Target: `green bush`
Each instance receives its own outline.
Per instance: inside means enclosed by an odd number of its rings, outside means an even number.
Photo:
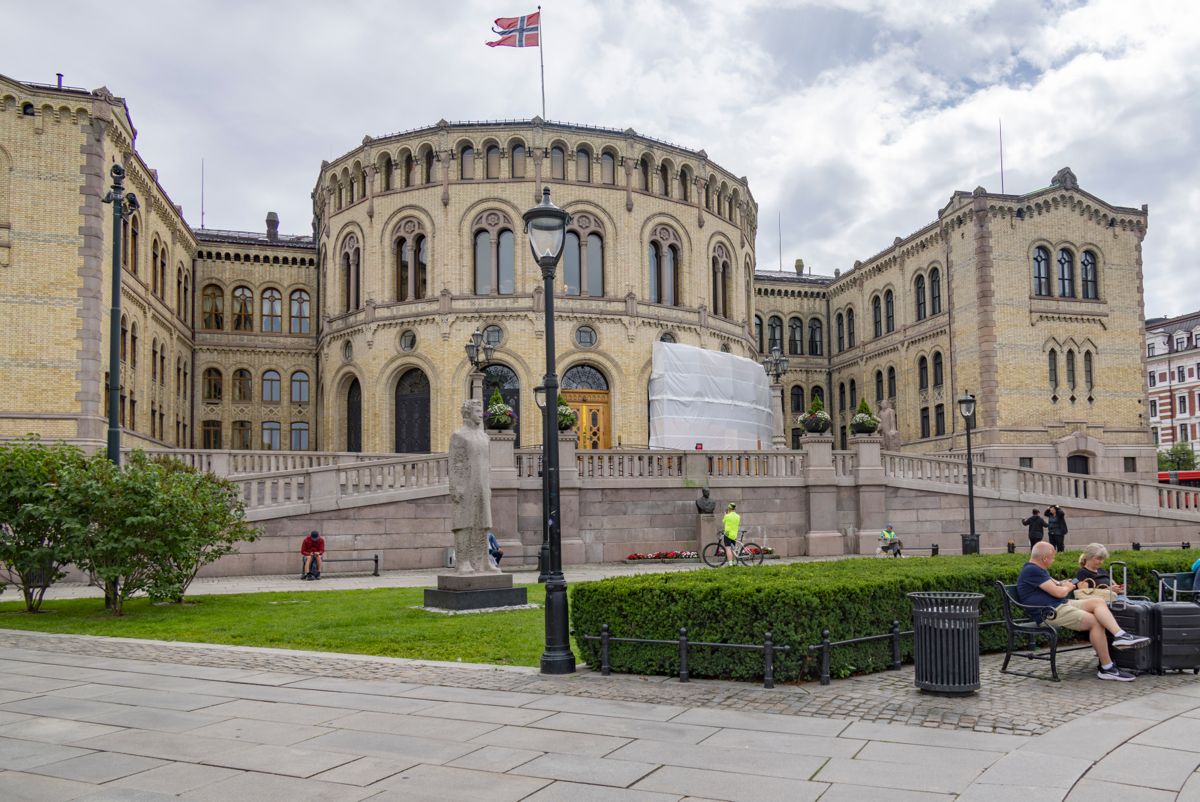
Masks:
[[[1014,582],[1026,556],[1002,554],[887,560],[857,559],[767,567],[660,574],[615,578],[573,586],[571,602],[577,648],[589,665],[599,665],[599,642],[584,640],[583,635],[598,635],[602,624],[608,623],[612,637],[676,639],[680,627],[687,626],[689,641],[759,644],[770,631],[776,644],[791,646],[790,652],[776,655],[775,677],[782,681],[818,677],[819,661],[806,647],[819,643],[826,628],[834,641],[887,633],[895,619],[903,631],[912,629],[911,604],[905,594],[920,591],[982,592],[981,622],[1002,619],[1002,607],[994,581]],[[690,675],[751,681],[762,675],[762,652],[696,647],[689,652]],[[1113,552],[1111,559],[1129,562],[1129,594],[1156,596],[1151,570],[1185,571],[1200,554],[1200,550]],[[610,649],[610,664],[615,672],[674,675],[678,670],[677,647],[667,645],[615,644]],[[883,642],[835,648],[831,654],[831,672],[835,677],[882,670],[891,663],[890,643]],[[981,628],[981,648],[987,652],[1005,648],[1003,626]],[[1078,552],[1061,555],[1050,571],[1056,577],[1073,576],[1078,567]],[[911,660],[912,638],[903,638],[902,659]]]

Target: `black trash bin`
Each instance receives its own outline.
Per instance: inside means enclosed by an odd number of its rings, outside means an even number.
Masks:
[[[922,690],[935,693],[953,695],[970,694],[980,688],[979,651],[979,610],[983,595],[978,593],[958,592],[917,592],[907,594],[913,605],[915,685]]]
[[[961,534],[962,548],[962,554],[980,554],[979,534]]]

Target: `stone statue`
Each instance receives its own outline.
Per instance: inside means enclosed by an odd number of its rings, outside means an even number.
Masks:
[[[882,448],[887,451],[895,451],[899,449],[900,443],[899,434],[896,423],[896,414],[889,400],[885,399],[880,403],[879,410],[880,425],[879,429],[883,439]]]
[[[463,403],[461,410],[464,424],[451,435],[449,447],[449,488],[452,528],[454,534],[458,574],[499,573],[499,568],[491,565],[487,550],[487,534],[492,525],[490,481],[490,441],[482,425],[482,402],[476,398]]]
[[[702,489],[702,497],[694,502],[698,511],[700,514],[713,514],[715,507],[715,503],[710,497],[710,491],[707,486]]]

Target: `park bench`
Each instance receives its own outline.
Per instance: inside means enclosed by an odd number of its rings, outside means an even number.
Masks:
[[[1156,570],[1152,570],[1158,589],[1157,598],[1160,603],[1169,595],[1171,601],[1200,601],[1197,596],[1200,591],[1194,587],[1194,572],[1190,571],[1180,572],[1160,572]]]
[[[379,577],[379,557],[377,553],[366,557],[331,557],[327,550],[322,560],[323,565],[335,562],[373,562],[373,567],[372,576]],[[301,559],[301,579],[304,575],[304,557],[302,554]]]
[[[1059,682],[1056,660],[1058,653],[1091,648],[1089,644],[1073,645],[1060,649],[1058,645],[1058,633],[1054,627],[1036,620],[1034,612],[1048,613],[1053,607],[1038,605],[1025,605],[1019,602],[1015,584],[1005,584],[997,579],[996,584],[1000,592],[1007,637],[1006,655],[1000,672],[1040,679],[1045,679],[1045,675],[1008,670],[1010,659],[1015,656],[1033,660],[1044,660],[1050,663],[1052,681]],[[1046,637],[1048,647],[1045,651],[1037,649],[1036,641],[1038,637]],[[1017,648],[1017,639],[1025,639],[1027,647],[1024,651]]]

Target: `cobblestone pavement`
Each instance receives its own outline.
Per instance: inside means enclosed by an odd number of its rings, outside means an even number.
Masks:
[[[10,648],[178,664],[313,675],[335,678],[411,682],[425,685],[712,708],[754,711],[817,718],[900,723],[925,727],[1036,736],[1068,721],[1129,699],[1159,691],[1200,685],[1191,672],[1141,677],[1134,683],[1105,683],[1094,678],[1095,658],[1089,650],[1060,656],[1060,684],[1000,673],[1001,656],[985,655],[981,660],[981,691],[964,698],[931,696],[914,688],[912,666],[896,671],[832,681],[828,687],[813,683],[781,685],[769,690],[749,683],[695,680],[685,684],[669,677],[607,676],[586,669],[567,677],[542,676],[536,669],[426,662],[402,659],[283,650],[66,635],[52,635],[0,630],[0,649]]]

